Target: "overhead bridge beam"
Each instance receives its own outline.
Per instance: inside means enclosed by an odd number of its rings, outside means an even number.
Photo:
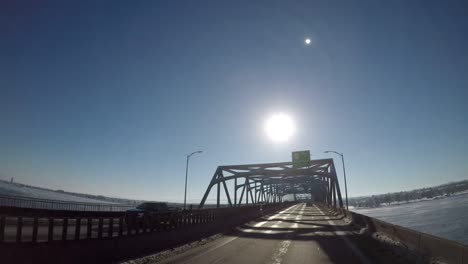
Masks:
[[[330,206],[343,208],[343,204],[339,185],[334,164],[332,159],[322,159],[320,160],[311,160],[309,166],[301,168],[293,168],[292,163],[288,162],[261,164],[219,166],[216,170],[210,182],[198,208],[203,208],[211,191],[212,187],[216,186],[216,207],[221,207],[221,184],[229,207],[237,207],[246,204],[273,203],[279,203],[283,201],[285,195],[295,195],[307,194],[314,198],[314,200],[327,204]],[[226,182],[233,181],[233,187],[231,191]]]

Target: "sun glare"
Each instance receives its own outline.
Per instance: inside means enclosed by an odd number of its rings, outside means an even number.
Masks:
[[[265,123],[265,130],[269,138],[275,142],[284,142],[288,141],[295,131],[295,127],[294,122],[290,116],[282,113],[278,113],[271,116]]]

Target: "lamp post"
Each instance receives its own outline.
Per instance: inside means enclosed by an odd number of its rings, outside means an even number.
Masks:
[[[186,170],[185,185],[184,202],[184,210],[186,210],[186,202],[187,186],[188,170],[189,160],[191,156],[198,153],[202,153],[204,151],[194,151],[196,152],[191,152],[193,153],[187,155],[186,162]]]
[[[348,198],[347,187],[346,174],[345,170],[344,155],[343,153],[340,153],[336,151],[326,151],[323,153],[334,153],[340,156],[341,156],[343,168],[344,180],[345,186],[346,202],[346,209],[349,210],[348,207]]]

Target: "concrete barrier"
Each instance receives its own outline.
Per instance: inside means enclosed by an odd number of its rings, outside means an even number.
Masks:
[[[374,218],[368,217],[366,217],[368,222],[372,223],[373,227],[373,229],[377,232],[381,232],[386,234],[391,237],[394,237],[395,228],[394,225],[379,220]]]
[[[418,251],[420,242],[421,233],[417,231],[402,227],[396,226],[394,226],[393,238],[399,241],[403,244],[410,250],[414,251]]]
[[[464,246],[455,242],[451,241],[441,238],[422,233],[421,232],[420,241],[420,245],[419,252],[422,254],[437,258],[447,263],[457,263],[463,264],[463,248]]]
[[[434,236],[389,223],[370,217],[342,209],[335,209],[329,208],[348,218],[351,224],[367,228],[370,234],[373,234],[377,232],[385,235],[397,241],[408,250],[425,257],[433,258],[449,264],[468,264],[468,246],[446,239]]]
[[[462,258],[462,263],[464,264],[468,264],[468,247],[464,247],[463,249]]]

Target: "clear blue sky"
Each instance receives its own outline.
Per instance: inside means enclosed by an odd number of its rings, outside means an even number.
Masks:
[[[466,1],[325,1],[28,1],[2,1],[0,8],[0,178],[56,189],[122,197],[156,200],[182,201],[185,171],[185,154],[200,149],[206,152],[193,157],[190,169],[188,201],[195,202],[200,199],[217,165],[289,161],[293,150],[310,149],[314,158],[332,157],[321,152],[330,149],[345,152],[350,196],[400,191],[468,178],[468,9]],[[270,142],[262,128],[265,118],[275,112],[289,113],[297,121],[297,133],[289,142],[281,144]],[[312,38],[312,45],[303,45],[306,37]],[[341,176],[341,163],[334,156]]]

